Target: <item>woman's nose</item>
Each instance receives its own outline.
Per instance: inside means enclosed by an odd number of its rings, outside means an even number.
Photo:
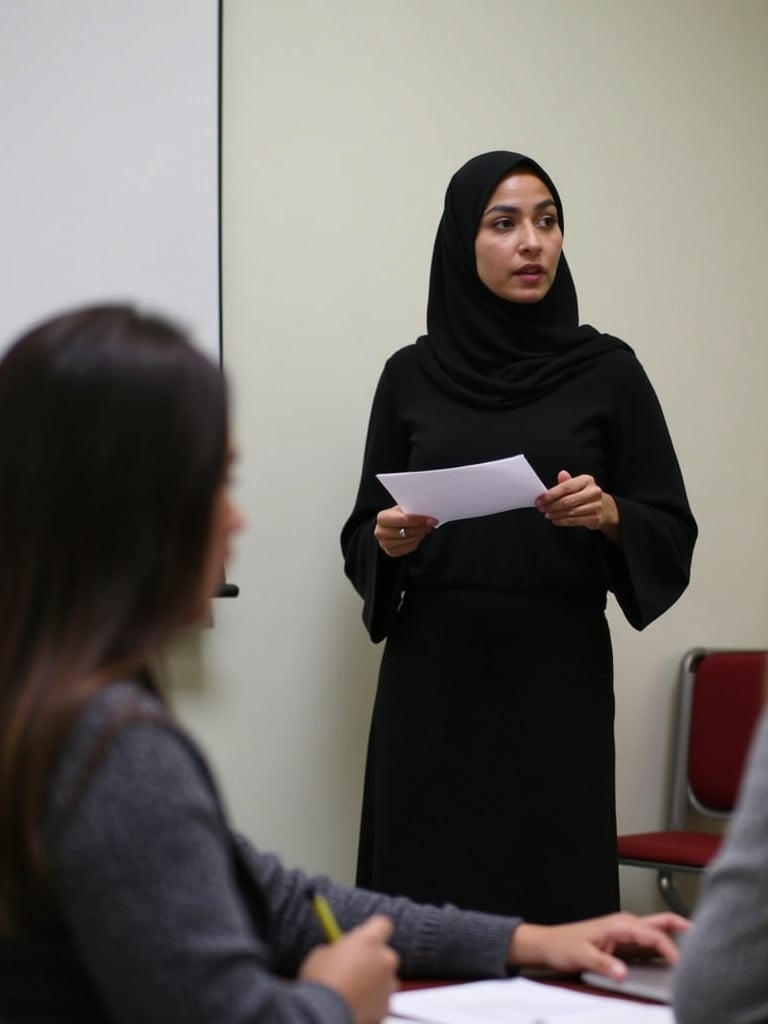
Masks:
[[[231,533],[236,533],[241,531],[246,525],[246,518],[241,508],[237,502],[230,498],[229,503],[229,520],[228,525]]]
[[[523,251],[540,251],[541,245],[537,230],[533,224],[528,224],[523,226],[521,237],[520,246]]]

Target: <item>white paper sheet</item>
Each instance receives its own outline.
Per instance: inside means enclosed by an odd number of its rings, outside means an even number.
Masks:
[[[584,993],[523,978],[514,978],[500,981],[487,981],[402,992],[392,995],[389,1008],[391,1024],[402,1024],[403,1020],[421,1022],[425,1024],[675,1024],[671,1007],[640,1003]]]
[[[454,520],[481,516],[514,509],[533,506],[536,498],[547,489],[529,464],[525,456],[521,454],[500,460],[451,468],[403,473],[378,474],[377,477],[404,511],[413,514],[433,516],[441,524]]]

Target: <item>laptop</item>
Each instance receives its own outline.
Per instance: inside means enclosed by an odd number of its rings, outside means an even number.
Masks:
[[[582,972],[581,977],[585,984],[625,995],[638,997],[671,1005],[674,980],[674,968],[667,964],[655,963],[629,964],[626,977],[621,980],[590,971]]]

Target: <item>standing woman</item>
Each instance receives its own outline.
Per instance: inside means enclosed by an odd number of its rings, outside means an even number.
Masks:
[[[358,884],[437,903],[446,901],[502,913],[514,906],[538,921],[564,921],[614,910],[619,904],[615,817],[612,652],[604,611],[608,591],[613,592],[629,622],[640,630],[670,607],[687,585],[697,530],[661,408],[641,365],[625,343],[578,322],[576,293],[562,249],[563,210],[550,176],[528,156],[496,151],[472,159],[455,174],[448,187],[433,254],[427,315],[428,333],[387,360],[374,399],[356,504],[341,534],[347,574],[364,600],[363,619],[375,643],[386,637],[369,743],[358,864]],[[435,520],[402,512],[376,479],[376,473],[434,469],[493,460],[523,452],[548,488],[533,508],[445,524],[435,532]]]

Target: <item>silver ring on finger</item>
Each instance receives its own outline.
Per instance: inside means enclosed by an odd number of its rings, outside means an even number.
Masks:
[[[401,527],[399,530],[399,535],[401,539],[406,540],[407,538],[407,533],[405,528]]]

